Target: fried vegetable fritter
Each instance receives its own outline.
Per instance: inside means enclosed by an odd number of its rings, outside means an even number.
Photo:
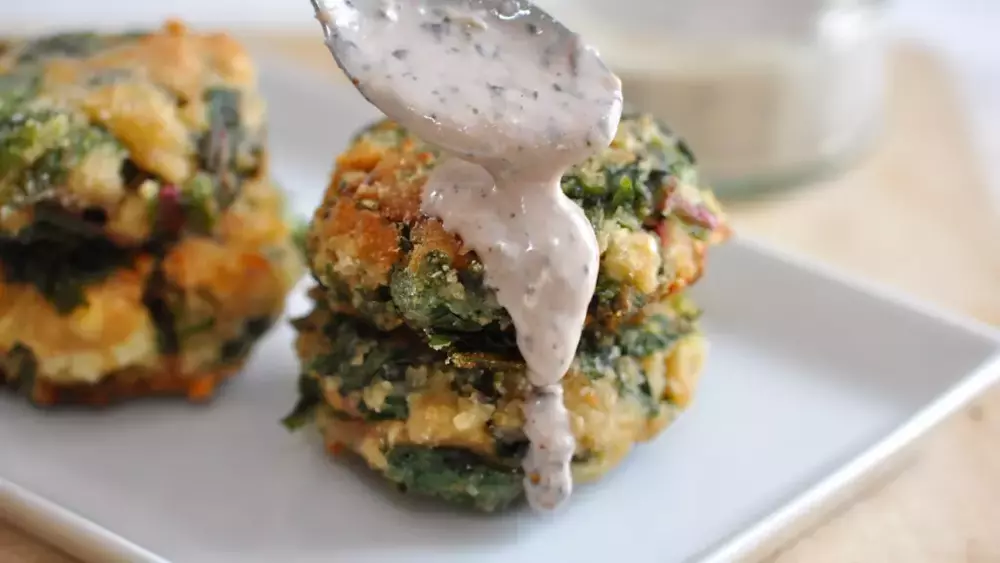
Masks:
[[[520,465],[528,444],[523,432],[522,404],[530,389],[522,359],[472,351],[436,350],[406,326],[384,333],[364,320],[331,311],[320,288],[312,293],[317,305],[311,314],[297,321],[297,349],[304,369],[299,382],[300,401],[284,423],[293,428],[315,421],[332,449],[346,448],[361,456],[373,468],[404,489],[440,497],[488,511],[501,509],[522,495],[522,471]],[[648,307],[612,329],[589,330],[584,334],[574,364],[562,383],[577,445],[573,468],[576,480],[593,480],[614,467],[636,443],[654,438],[689,402],[700,372],[705,349],[696,321],[699,311],[680,293]]]
[[[41,405],[77,401],[97,403],[148,393],[183,393],[194,399],[208,398],[215,384],[240,368],[255,343],[281,314],[287,293],[302,273],[301,258],[285,216],[282,194],[269,182],[250,182],[222,216],[215,237],[185,237],[163,253],[137,252],[126,264],[111,269],[100,279],[82,286],[81,303],[66,311],[54,304],[35,283],[4,281],[0,286],[0,379]],[[58,286],[59,269],[37,274]],[[0,254],[0,274],[10,267]],[[38,267],[49,267],[44,260]]]
[[[436,151],[392,122],[383,120],[360,133],[340,157],[322,205],[315,212],[306,244],[312,270],[338,307],[366,318],[382,329],[391,330],[404,324],[433,338],[452,339],[482,332],[478,337],[513,345],[511,320],[485,282],[482,262],[456,236],[446,232],[440,221],[420,212],[421,191],[428,175],[440,158]],[[680,140],[649,116],[625,115],[610,148],[572,169],[561,179],[564,192],[583,208],[597,234],[601,252],[601,268],[590,312],[591,321],[625,316],[686,287],[701,275],[706,247],[725,238],[728,231],[718,205],[709,192],[700,189],[690,154]]]
[[[231,38],[222,34],[193,34],[177,23],[167,24],[161,31],[110,35],[83,33],[62,34],[10,43],[0,51],[0,229],[14,239],[56,209],[120,245],[141,246],[152,238],[171,238],[186,233],[211,234],[218,218],[237,197],[246,181],[263,176],[266,167],[264,105],[256,89],[255,70],[247,53]]]

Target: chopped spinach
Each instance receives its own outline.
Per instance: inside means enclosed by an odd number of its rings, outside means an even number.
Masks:
[[[571,169],[562,179],[563,192],[583,208],[596,229],[600,229],[602,220],[607,217],[621,217],[636,225],[642,224],[659,212],[656,204],[669,196],[675,177],[681,173],[687,174],[693,165],[692,159],[679,148],[683,144],[662,123],[652,123],[640,115],[624,114],[620,123],[619,135],[642,141],[629,148],[635,152],[627,162],[617,163],[602,160],[607,156],[599,155]]]
[[[257,176],[262,162],[262,152],[261,141],[244,128],[240,110],[242,94],[239,90],[228,88],[213,88],[206,91],[203,97],[208,111],[209,130],[200,138],[198,146],[199,166],[211,174],[214,185],[214,192],[219,209],[225,209],[236,199],[243,182],[247,178]]]
[[[250,352],[255,344],[270,328],[275,320],[270,317],[258,317],[247,320],[240,335],[223,343],[220,352],[220,361],[224,364],[228,364],[238,360],[244,359]]]
[[[398,267],[393,271],[390,289],[392,300],[409,325],[418,328],[432,327],[439,331],[476,332],[491,324],[509,324],[509,318],[483,280],[483,271],[481,267],[472,267],[460,272],[452,267],[450,258],[441,251],[433,251],[426,254],[415,268]],[[461,291],[460,296],[456,296],[456,291]]]
[[[163,268],[162,261],[158,260],[146,283],[142,297],[143,303],[149,313],[157,331],[158,346],[161,354],[168,355],[176,355],[180,349],[180,337],[177,331],[176,316],[168,300],[171,290],[170,283]]]
[[[6,282],[31,284],[63,314],[85,304],[85,290],[88,285],[103,281],[120,268],[128,267],[133,259],[134,250],[120,247],[103,237],[94,224],[50,204],[40,203],[34,206],[34,222],[14,234],[0,234],[0,260]]]
[[[17,341],[7,353],[0,357],[0,369],[4,373],[0,381],[5,380],[10,387],[19,393],[30,397],[33,391],[38,367],[37,359],[31,349]]]
[[[183,225],[186,230],[198,234],[206,235],[211,233],[218,219],[218,211],[214,197],[214,187],[211,177],[204,173],[198,173],[187,181],[181,188],[179,201],[183,218]]]
[[[640,359],[656,353],[668,352],[680,339],[696,330],[695,322],[697,311],[682,309],[683,305],[678,302],[676,315],[654,314],[621,324],[612,330],[605,329],[585,331],[581,338],[577,353],[576,362],[580,371],[592,380],[614,377],[620,394],[635,396],[645,404],[650,416],[656,416],[662,408],[661,398],[653,396],[644,372],[640,368],[637,380],[623,377],[623,370],[636,369],[628,364],[633,360]]]
[[[354,319],[336,314],[324,328],[332,348],[313,361],[312,367],[323,376],[336,377],[340,382],[340,390],[345,393],[361,390],[371,385],[377,376],[386,381],[401,381],[405,379],[405,369],[409,361],[407,348],[403,342],[398,342],[391,338],[380,338],[373,329]]]
[[[527,454],[530,444],[522,430],[502,430],[495,426],[492,421],[487,423],[488,428],[495,441],[495,453],[496,457],[511,465],[520,465]]]
[[[374,421],[389,420],[406,420],[409,416],[409,407],[405,393],[405,387],[399,385],[395,385],[393,390],[393,394],[387,396],[377,410],[369,407],[366,403],[362,402],[359,405],[359,411],[366,420]]]
[[[523,491],[522,472],[518,466],[506,466],[491,462],[471,452],[455,448],[430,448],[414,446],[395,446],[385,453],[388,465],[385,471],[386,477],[395,482],[401,491],[437,497],[483,511],[492,512],[504,509],[520,497]]]
[[[320,377],[335,378],[339,384],[339,391],[344,394],[357,393],[382,380],[392,386],[378,410],[371,408],[359,399],[358,410],[367,420],[395,420],[406,419],[409,414],[407,395],[409,391],[406,380],[406,371],[409,366],[431,361],[437,354],[421,345],[418,340],[399,331],[389,334],[379,333],[375,328],[353,318],[343,315],[334,315],[324,327],[330,346],[324,354],[313,359],[308,367]]]
[[[395,305],[386,287],[374,290],[352,287],[342,280],[328,273],[323,280],[327,290],[326,295],[330,304],[338,309],[348,305],[352,308],[361,316],[369,320],[381,330],[392,330],[400,326],[401,322]],[[327,272],[333,272],[331,267]]]
[[[90,152],[100,146],[105,145],[124,154],[124,149],[107,131],[89,124],[83,116],[70,110],[33,106],[25,100],[11,99],[0,99],[0,204],[17,204],[32,203],[53,195],[54,191],[64,182],[69,172]]]
[[[495,404],[501,397],[504,391],[503,384],[503,373],[482,369],[459,369],[455,370],[452,382],[452,387],[455,392],[464,396],[474,396],[482,402]]]
[[[322,403],[322,395],[318,380],[306,373],[301,373],[298,380],[298,388],[299,398],[293,410],[282,419],[282,424],[290,431],[298,430],[312,421],[316,410]]]

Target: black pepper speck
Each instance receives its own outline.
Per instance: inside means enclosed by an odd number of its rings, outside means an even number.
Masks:
[[[445,26],[441,23],[431,23],[428,22],[421,24],[421,28],[427,31],[434,37],[436,41],[440,42],[442,38],[445,33]]]
[[[409,52],[407,49],[397,49],[391,52],[393,57],[399,60],[404,60],[408,56]]]

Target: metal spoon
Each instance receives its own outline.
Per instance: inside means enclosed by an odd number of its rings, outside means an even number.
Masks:
[[[531,159],[532,149],[545,145],[550,158],[553,149],[576,155],[584,144],[591,146],[588,132],[603,131],[596,143],[609,142],[617,125],[621,103],[620,82],[579,36],[526,0],[311,0],[325,37],[326,44],[338,64],[368,101],[427,141],[477,163]]]

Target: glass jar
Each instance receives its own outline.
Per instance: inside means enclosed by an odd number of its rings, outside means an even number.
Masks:
[[[764,191],[800,185],[839,171],[872,144],[881,128],[884,87],[882,16],[885,2],[872,0],[537,0],[538,4],[585,37],[622,79],[626,107],[655,113],[686,140],[699,160],[700,169],[722,197],[744,197]]]

